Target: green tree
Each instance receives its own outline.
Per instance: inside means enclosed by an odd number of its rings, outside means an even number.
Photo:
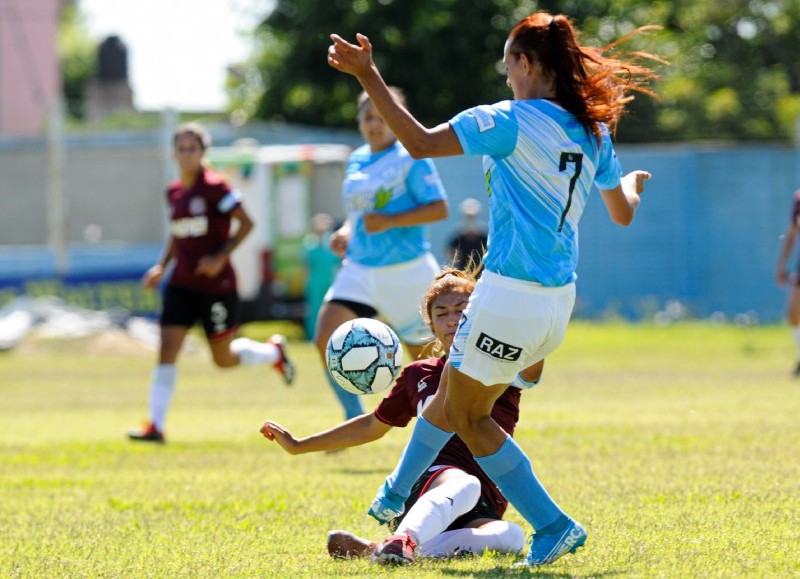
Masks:
[[[326,64],[325,53],[331,31],[352,39],[358,31],[370,37],[375,49],[374,56],[389,83],[403,88],[408,97],[410,107],[423,123],[431,125],[445,121],[457,112],[476,104],[511,98],[500,67],[503,45],[512,26],[521,18],[539,7],[559,11],[559,1],[541,2],[510,0],[340,0],[321,3],[311,0],[278,0],[274,9],[257,30],[258,48],[250,69],[243,67],[229,85],[233,109],[255,118],[340,127],[353,127],[356,114],[356,97],[361,88],[355,80],[334,70]],[[626,4],[638,4],[632,0],[614,3],[595,0],[570,3],[572,17],[588,26],[587,36],[600,31],[611,40],[641,24],[627,16]],[[612,6],[618,6],[620,18],[611,25],[607,15]],[[646,17],[650,11],[639,10],[639,17]],[[647,111],[654,116],[652,105]]]
[[[800,111],[800,18],[800,3],[795,0],[773,0],[746,2],[739,0],[721,0],[698,2],[682,0],[674,3],[665,20],[673,65],[662,86],[663,104],[658,113],[659,132],[666,137],[692,140],[710,138],[732,140],[771,140],[792,138],[795,119]]]
[[[66,3],[61,11],[58,35],[58,52],[61,63],[62,75],[62,88],[66,104],[66,111],[69,116],[81,120],[85,115],[86,93],[87,83],[94,73],[96,65],[97,46],[95,41],[91,39],[86,29],[80,12],[74,3]]]
[[[786,140],[791,138],[800,108],[800,2],[796,0],[493,0],[279,0],[257,31],[259,46],[250,68],[230,83],[233,102],[246,117],[329,126],[353,126],[358,82],[329,68],[324,54],[332,31],[352,40],[357,31],[369,36],[375,48],[375,58],[388,82],[404,89],[415,114],[428,126],[444,121],[466,107],[511,97],[498,66],[508,31],[519,18],[539,8],[568,14],[583,32],[583,41],[600,47],[645,24],[660,24],[663,31],[636,37],[623,48],[655,53],[671,63],[657,69],[663,79],[654,88],[663,97],[658,101],[639,95],[618,128],[618,141],[702,140]]]

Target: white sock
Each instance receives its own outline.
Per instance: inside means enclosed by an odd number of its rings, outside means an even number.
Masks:
[[[480,497],[480,483],[477,477],[463,473],[463,475],[452,478],[423,494],[405,516],[396,531],[397,534],[404,533],[408,534],[420,545],[443,532],[454,520],[474,507]]]
[[[796,326],[791,326],[791,333],[795,343],[797,351],[797,359],[800,360],[800,325]]]
[[[278,347],[271,343],[259,342],[246,338],[236,338],[231,343],[230,348],[231,352],[239,357],[241,364],[247,366],[267,364],[273,364],[278,361],[280,354]]]
[[[467,552],[479,554],[487,550],[502,553],[517,554],[522,552],[525,546],[525,534],[522,528],[515,524],[507,521],[499,520],[484,524],[481,528],[464,528],[443,532],[417,547],[421,557],[451,557],[457,552]]]
[[[153,423],[159,431],[163,432],[167,413],[172,395],[174,391],[176,381],[177,373],[175,364],[163,364],[156,367],[153,373],[152,377],[150,393],[150,407],[151,419]]]
[[[510,385],[519,389],[530,389],[540,383],[540,378],[532,381],[525,380],[519,372],[512,381]]]

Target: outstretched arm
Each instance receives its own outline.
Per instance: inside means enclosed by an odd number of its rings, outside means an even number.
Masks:
[[[263,436],[269,440],[277,442],[285,451],[292,455],[322,451],[343,449],[371,442],[384,436],[392,427],[378,420],[372,412],[351,419],[329,429],[301,439],[295,439],[288,430],[279,424],[268,420],[263,424],[260,430]]]
[[[328,49],[328,64],[339,71],[355,76],[369,96],[371,101],[381,116],[411,155],[416,158],[463,155],[463,150],[454,131],[448,123],[444,123],[430,130],[423,126],[394,98],[373,61],[371,43],[365,35],[359,33],[355,36],[358,44],[351,44],[336,34],[331,34],[332,45]]]

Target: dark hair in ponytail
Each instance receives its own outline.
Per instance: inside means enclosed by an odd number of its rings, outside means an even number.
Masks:
[[[584,127],[599,137],[601,130],[599,124],[604,123],[614,130],[627,105],[634,97],[630,93],[635,92],[656,96],[647,86],[657,76],[650,68],[637,63],[641,58],[664,63],[661,58],[642,52],[623,53],[617,56],[610,55],[619,44],[642,32],[660,28],[656,26],[640,27],[613,43],[601,48],[582,46],[578,40],[578,34],[568,17],[539,11],[523,19],[515,25],[510,34],[509,52],[517,57],[524,53],[529,60],[539,62],[544,72],[553,78],[556,98],[563,107],[576,116]]]

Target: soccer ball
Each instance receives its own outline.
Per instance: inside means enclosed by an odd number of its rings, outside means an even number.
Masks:
[[[335,330],[328,341],[326,349],[326,360],[329,371],[338,384],[346,391],[356,394],[371,394],[380,392],[391,386],[403,363],[403,350],[397,335],[389,326],[377,320],[369,318],[359,318],[344,323]]]

